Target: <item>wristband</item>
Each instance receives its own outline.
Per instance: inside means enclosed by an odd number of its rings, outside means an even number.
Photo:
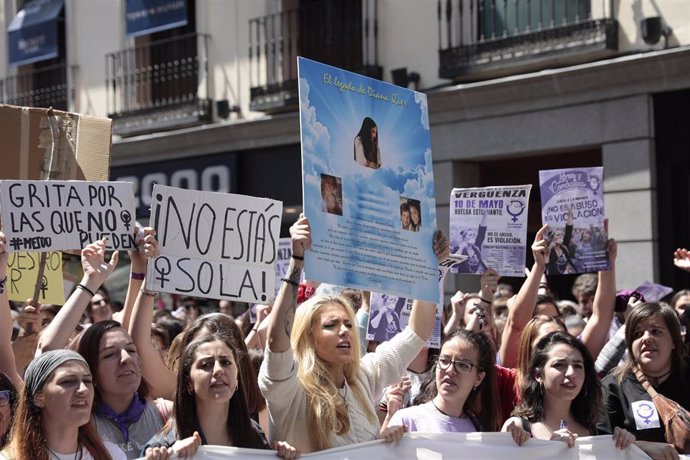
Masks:
[[[145,273],[143,273],[131,272],[130,277],[131,279],[136,280],[144,280],[145,278]]]
[[[304,257],[302,256],[291,255],[291,258],[297,260],[303,261],[304,259]]]
[[[6,284],[7,278],[7,276],[6,276],[1,280],[0,281],[0,294],[3,294],[5,291]]]
[[[485,303],[487,304],[491,304],[492,302],[483,298],[480,297],[480,301]]]
[[[78,282],[77,287],[83,290],[85,292],[91,295],[91,297],[95,296],[95,292],[94,292],[83,284]]]
[[[140,292],[143,294],[150,297],[154,297],[158,294],[156,292],[147,290],[148,289],[142,288],[141,287]]]
[[[281,281],[285,282],[295,287],[299,287],[299,283],[296,282],[286,278],[282,278]]]

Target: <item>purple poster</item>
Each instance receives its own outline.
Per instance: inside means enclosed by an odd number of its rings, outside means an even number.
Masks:
[[[608,238],[604,228],[603,175],[603,167],[539,171],[542,211],[542,222],[549,225],[546,235],[550,250],[549,260],[547,266],[547,274],[569,274],[595,272],[609,269],[606,250]]]

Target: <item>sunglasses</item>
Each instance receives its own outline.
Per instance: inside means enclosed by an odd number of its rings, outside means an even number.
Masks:
[[[0,392],[0,407],[3,407],[8,405],[10,400],[10,390],[3,390],[1,391]]]

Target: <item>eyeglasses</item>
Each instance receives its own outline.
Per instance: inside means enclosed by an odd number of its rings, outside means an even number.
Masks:
[[[8,405],[10,400],[10,390],[3,390],[1,391],[0,392],[0,407],[3,407]]]
[[[476,365],[465,360],[459,360],[455,361],[443,356],[439,357],[437,362],[439,367],[445,371],[448,371],[452,365],[455,371],[460,374],[466,375],[470,373],[473,367],[477,366]]]
[[[107,303],[105,299],[102,299],[94,301],[91,302],[91,306],[99,306],[104,305]]]

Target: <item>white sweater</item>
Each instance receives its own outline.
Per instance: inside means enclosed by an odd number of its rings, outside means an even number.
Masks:
[[[297,375],[297,366],[291,349],[280,353],[274,353],[267,349],[259,374],[259,386],[267,402],[272,424],[269,436],[271,444],[277,440],[286,441],[303,453],[312,451],[307,423],[307,396],[301,387]],[[425,345],[425,341],[418,336],[411,329],[407,328],[390,340],[379,345],[375,353],[370,353],[362,357],[356,381],[365,392],[372,409],[387,386],[400,381],[408,365]],[[346,384],[347,391],[345,396],[350,418],[350,431],[340,436],[333,435],[330,448],[364,442],[376,439],[379,429],[378,421],[372,423],[350,387]]]

